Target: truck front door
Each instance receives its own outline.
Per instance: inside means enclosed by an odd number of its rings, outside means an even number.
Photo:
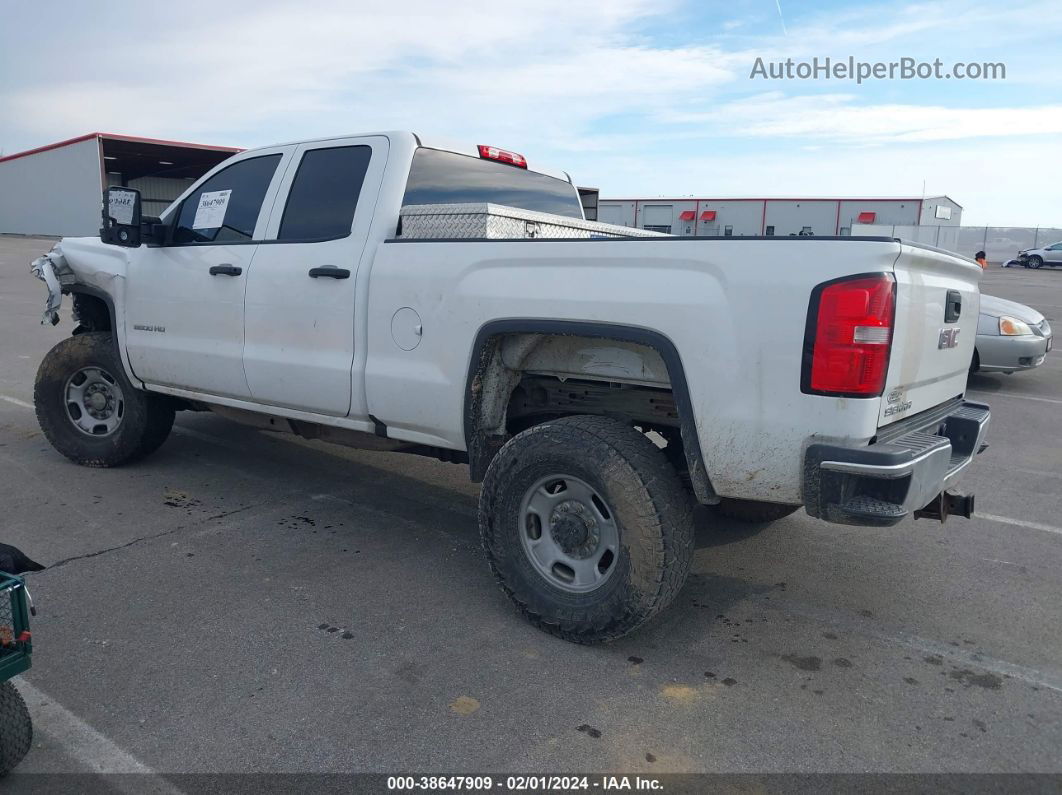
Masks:
[[[382,136],[326,140],[298,146],[288,167],[274,205],[264,241],[259,246],[247,285],[244,356],[243,364],[252,397],[256,402],[340,417],[364,412],[351,410],[352,390],[361,389],[360,377],[353,369],[356,340],[355,298],[359,281],[368,275],[358,271],[386,164],[388,142]]]
[[[171,224],[165,246],[137,248],[131,252],[127,285],[126,337],[130,363],[135,374],[146,383],[235,398],[247,398],[251,395],[242,367],[245,289],[259,241],[264,231],[283,172],[280,166],[288,147],[261,151],[220,168],[193,189],[165,220]]]

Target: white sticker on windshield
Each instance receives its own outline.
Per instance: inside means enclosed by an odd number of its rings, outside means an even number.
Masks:
[[[222,227],[232,189],[220,191],[206,192],[201,195],[192,226],[193,229],[214,229]]]
[[[133,215],[136,195],[134,191],[110,190],[108,193],[108,214],[117,224],[124,225],[131,225],[133,221]]]

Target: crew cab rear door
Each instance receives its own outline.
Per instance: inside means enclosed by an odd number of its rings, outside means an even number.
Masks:
[[[879,415],[879,425],[883,426],[934,407],[950,399],[964,394],[974,350],[980,299],[978,284],[983,271],[977,264],[944,252],[904,244],[894,267],[896,282],[896,313],[891,357]]]
[[[252,397],[256,402],[342,417],[349,414],[353,383],[361,377],[352,373],[355,345],[365,341],[355,339],[355,300],[362,257],[386,163],[388,146],[386,137],[372,136],[300,144],[285,174],[247,284],[243,364]]]

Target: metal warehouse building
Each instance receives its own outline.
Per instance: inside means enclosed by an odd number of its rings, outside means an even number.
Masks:
[[[959,226],[962,207],[947,196],[918,198],[691,198],[661,199],[599,199],[598,216],[600,221],[685,236],[731,236],[850,235],[854,225],[904,225]]]
[[[240,149],[94,132],[75,138],[0,158],[0,233],[65,236],[96,235],[100,227],[103,189],[108,186],[119,185],[140,189],[143,199],[143,210],[146,215],[157,215],[195,180]]]

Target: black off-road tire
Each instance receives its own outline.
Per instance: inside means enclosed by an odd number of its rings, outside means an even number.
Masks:
[[[6,775],[26,756],[32,745],[33,734],[30,714],[22,697],[11,681],[5,681],[0,684],[0,776]]]
[[[687,578],[694,547],[692,499],[660,449],[641,433],[620,421],[598,416],[569,416],[535,426],[510,439],[495,456],[486,473],[479,505],[481,538],[491,569],[502,588],[525,617],[538,628],[569,641],[586,644],[613,640],[629,633],[661,611],[675,598]],[[605,500],[619,530],[619,552],[612,575],[600,586],[587,593],[565,592],[547,580],[532,564],[521,539],[524,520],[520,512],[525,493],[541,478],[560,473],[582,480]]]
[[[728,517],[737,521],[751,523],[765,523],[775,521],[790,515],[798,510],[802,506],[729,498],[722,498],[718,506],[719,512]]]
[[[34,390],[34,400],[38,422],[45,436],[55,449],[78,464],[91,467],[113,467],[142,458],[158,449],[170,434],[175,414],[172,402],[165,396],[151,394],[136,388],[127,378],[115,344],[110,332],[88,332],[62,340],[46,355],[38,370]],[[95,437],[80,431],[70,418],[66,403],[67,382],[75,373],[86,367],[100,368],[110,374],[120,387],[125,408],[120,424],[110,435]]]

